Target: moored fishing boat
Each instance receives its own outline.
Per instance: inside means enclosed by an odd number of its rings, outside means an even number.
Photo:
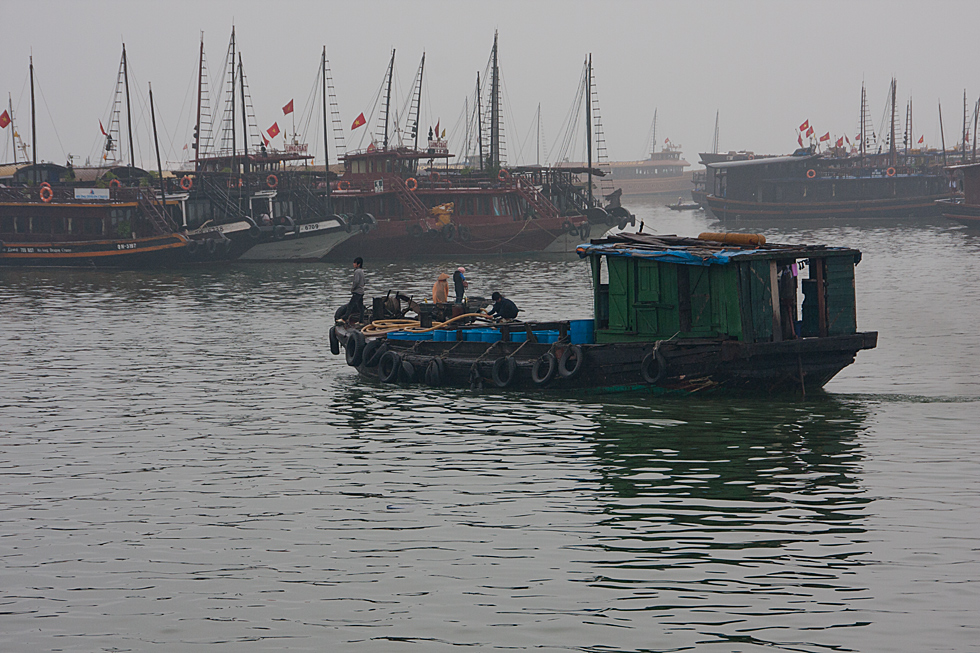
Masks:
[[[950,166],[946,169],[952,173],[959,173],[962,177],[963,196],[939,201],[937,203],[937,207],[945,218],[954,220],[971,227],[980,227],[980,162],[960,165]]]
[[[338,354],[342,345],[348,362],[365,378],[387,382],[424,382],[430,385],[596,391],[704,392],[709,391],[792,392],[805,394],[819,389],[855,359],[857,351],[876,347],[877,332],[857,332],[853,268],[860,260],[860,252],[847,248],[801,245],[766,244],[761,236],[738,234],[702,234],[697,239],[624,233],[578,246],[579,255],[589,260],[594,294],[594,319],[467,325],[466,315],[429,326],[424,323],[376,338],[366,325],[337,324],[330,333],[332,351]],[[808,269],[808,278],[799,280],[801,269]],[[376,313],[384,301],[374,303]]]

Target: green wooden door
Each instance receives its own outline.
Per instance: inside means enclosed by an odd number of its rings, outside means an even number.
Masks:
[[[826,258],[826,285],[827,331],[828,335],[837,335],[852,334],[856,332],[856,308],[854,278],[854,264],[852,256],[834,256]]]
[[[633,331],[633,322],[630,307],[630,292],[632,288],[630,277],[631,259],[623,257],[607,256],[606,260],[608,264],[609,280],[609,330],[621,332]]]

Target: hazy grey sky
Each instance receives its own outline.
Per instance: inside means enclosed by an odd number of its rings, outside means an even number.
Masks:
[[[130,60],[139,145],[138,157],[150,165],[152,154],[145,101],[147,81],[153,83],[165,160],[180,160],[184,143],[190,143],[200,34],[203,30],[212,77],[217,77],[234,22],[259,128],[292,126],[280,108],[294,98],[298,125],[316,76],[321,49],[326,44],[345,129],[362,110],[367,114],[380,87],[392,47],[396,49],[397,85],[405,94],[426,51],[426,83],[422,125],[440,122],[450,133],[487,62],[495,28],[499,30],[501,71],[504,80],[506,149],[510,163],[534,162],[533,117],[540,101],[545,148],[554,149],[580,80],[584,58],[591,52],[609,155],[616,160],[643,158],[655,107],[658,111],[658,136],[681,144],[689,161],[711,146],[716,110],[721,112],[721,148],[786,153],[796,146],[796,128],[807,119],[819,133],[857,134],[861,80],[867,83],[870,109],[876,128],[884,112],[889,78],[897,76],[900,133],[909,96],[913,97],[914,131],[930,144],[939,145],[937,101],[942,100],[948,146],[959,138],[965,88],[972,104],[980,93],[975,64],[980,2],[778,2],[532,1],[363,1],[326,2],[250,1],[84,1],[2,0],[4,56],[0,82],[4,106],[11,93],[20,133],[29,141],[28,56],[33,52],[38,88],[38,158],[63,163],[70,152],[78,164],[100,152],[99,120],[107,120],[123,40]],[[9,128],[1,131],[0,159],[11,160]],[[349,143],[356,148],[362,128]]]

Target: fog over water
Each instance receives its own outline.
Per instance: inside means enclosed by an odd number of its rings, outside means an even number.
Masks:
[[[977,2],[796,2],[498,1],[491,3],[443,1],[288,2],[171,0],[167,2],[7,0],[2,5],[5,53],[0,79],[4,105],[10,93],[19,132],[30,142],[28,60],[33,52],[38,89],[38,157],[61,164],[73,154],[76,164],[98,159],[103,141],[98,122],[108,120],[123,41],[129,54],[138,163],[153,166],[146,89],[152,81],[165,161],[182,162],[195,119],[199,40],[204,33],[209,70],[216,81],[234,23],[259,130],[277,123],[284,133],[299,132],[322,160],[323,146],[312,96],[322,47],[327,46],[341,118],[351,149],[367,147],[364,136],[378,120],[350,135],[349,127],[361,111],[370,117],[392,50],[396,50],[394,111],[405,118],[406,97],[424,51],[426,55],[422,129],[440,122],[454,152],[462,152],[464,100],[474,92],[476,72],[485,73],[495,29],[499,30],[505,157],[510,164],[533,163],[538,155],[535,113],[541,104],[541,159],[557,156],[586,56],[591,52],[608,155],[615,160],[641,159],[649,151],[654,110],[658,111],[657,141],[681,144],[689,162],[712,146],[716,111],[720,114],[720,148],[784,154],[796,147],[796,128],[807,119],[818,134],[857,135],[861,82],[867,83],[870,114],[878,135],[883,131],[890,77],[898,78],[899,134],[903,133],[908,100],[913,99],[913,134],[934,147],[941,145],[937,105],[942,100],[947,146],[961,137],[964,89],[971,110],[980,91],[975,72],[975,30],[980,14]],[[4,131],[0,159],[12,160],[9,132]],[[570,159],[585,158],[580,137],[566,153]],[[297,113],[286,117],[281,108],[294,98]]]

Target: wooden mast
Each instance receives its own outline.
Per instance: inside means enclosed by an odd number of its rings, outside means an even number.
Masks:
[[[893,77],[891,87],[891,114],[890,137],[889,160],[890,166],[893,167],[897,164],[897,154],[895,142],[895,123],[896,101],[896,82]]]
[[[248,139],[248,133],[247,114],[245,92],[245,85],[241,55],[238,53],[238,72],[242,101],[243,146],[243,157],[242,166],[244,182],[246,203],[249,209],[248,213],[251,214],[251,208],[249,182],[249,168],[248,147],[247,143]]]
[[[131,112],[130,93],[128,81],[128,65],[125,45],[123,42],[123,50],[122,55],[124,80],[126,95],[127,119],[128,136],[130,155],[130,167],[135,167],[134,147],[133,142],[132,129]]]
[[[943,126],[941,107],[941,100],[938,105],[939,107],[939,119],[941,135],[941,142],[943,150],[943,157],[944,167],[948,165],[947,156]]]
[[[155,118],[155,113],[152,89],[152,85],[148,81],[149,93],[149,99],[151,111],[151,117],[154,137],[154,141],[156,156],[158,167],[158,173],[160,182],[161,202],[164,212],[166,212],[166,185],[164,180],[158,140],[157,130]]]
[[[592,140],[591,107],[592,73],[591,52],[587,60],[586,89],[586,120],[587,154],[587,179],[588,199],[587,210],[591,209],[593,205],[593,186],[592,163]]]
[[[499,144],[499,86],[498,53],[497,47],[498,39],[497,32],[495,31],[494,43],[492,51],[491,86],[491,90],[490,159],[490,166],[492,170],[500,167]]]
[[[36,168],[37,162],[36,128],[35,92],[33,58],[31,54],[30,61],[31,102],[32,137],[32,163]],[[33,175],[37,175],[37,171],[35,170]]]
[[[476,107],[478,139],[478,145],[480,166],[480,170],[483,171],[484,169],[483,142],[482,137],[482,111],[480,85],[480,75],[478,70],[476,78],[476,97],[477,107]]]
[[[324,44],[322,58],[322,94],[323,116],[324,142],[325,182],[325,207],[326,211],[325,216],[332,215],[331,204],[331,196],[329,174],[328,137],[327,96],[327,86],[326,82],[327,72],[326,47]]]
[[[17,156],[15,135],[14,115],[12,107],[12,99],[10,94],[8,91],[8,104],[9,110],[8,114],[10,119],[11,135],[11,141],[13,153],[13,163],[17,164]]]
[[[424,70],[425,52],[423,52],[419,70],[419,82],[417,94],[417,102],[415,123],[413,127],[414,143],[414,149],[418,150],[418,134],[421,110],[422,88]],[[435,134],[437,140],[439,139],[439,135]]]
[[[237,151],[235,133],[235,92],[236,88],[235,73],[235,29],[233,25],[230,44],[231,54],[230,58],[231,76],[230,95],[231,105],[231,123],[230,127],[231,137],[231,170],[232,174],[237,175],[238,171],[236,163],[236,157]]]
[[[395,55],[395,49],[392,49],[392,53],[389,65],[388,74],[386,94],[385,116],[383,144],[383,149],[387,151],[388,145],[388,134],[391,91],[393,70],[393,66]]]
[[[195,159],[195,171],[200,171],[200,143],[201,121],[201,110],[203,91],[203,76],[204,54],[204,39],[202,30],[201,35],[199,62],[198,96],[197,107],[197,116],[195,129],[193,146]]]

